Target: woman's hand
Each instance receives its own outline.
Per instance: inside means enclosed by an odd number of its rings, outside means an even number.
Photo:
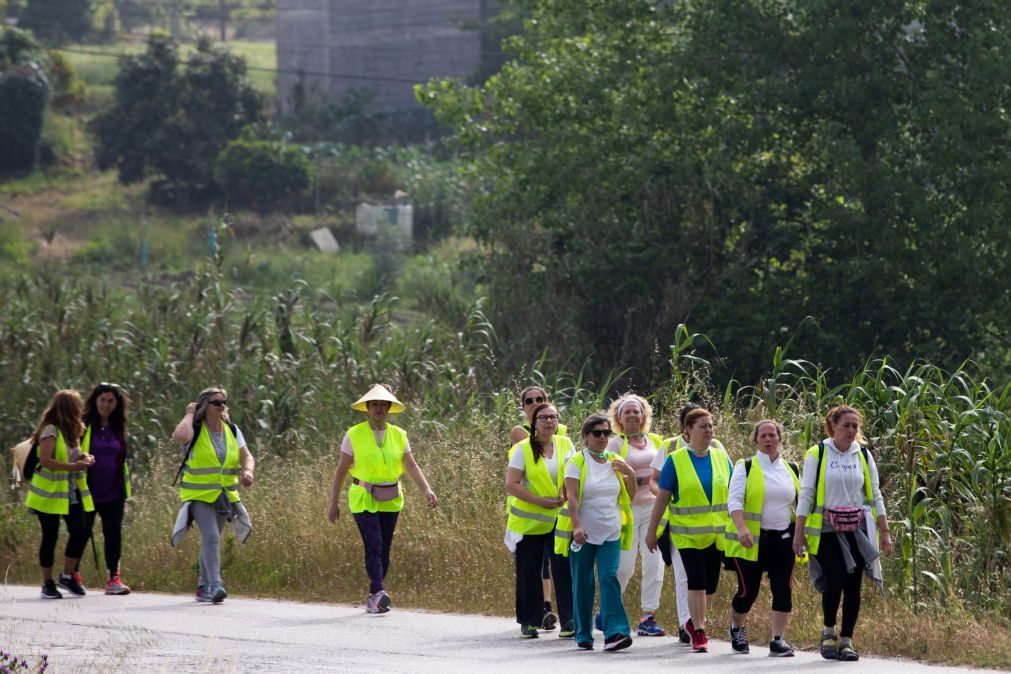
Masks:
[[[744,548],[749,549],[754,546],[754,539],[753,535],[751,531],[747,529],[738,532],[738,538],[739,542]]]
[[[253,471],[250,469],[243,469],[240,473],[239,479],[240,483],[243,487],[252,487],[254,479],[253,476]]]
[[[197,406],[197,402],[192,402],[187,405],[185,413],[188,415],[192,415],[195,413]]]
[[[656,552],[658,545],[658,541],[655,529],[651,528],[647,534],[646,539],[646,545],[650,552]]]
[[[794,535],[792,547],[795,555],[799,557],[803,555],[807,546],[806,539],[802,531],[798,528]]]
[[[74,470],[81,471],[87,470],[90,466],[94,464],[95,460],[94,456],[89,454],[83,454],[78,460],[73,463]]]
[[[552,509],[561,507],[566,500],[560,496],[555,498],[539,497],[539,501],[537,505],[547,509]]]
[[[621,475],[635,479],[635,474],[631,466],[619,456],[615,455],[612,461],[612,467],[615,473]]]
[[[586,543],[587,539],[587,533],[584,527],[580,526],[574,528],[573,533],[573,538],[574,542],[578,545],[582,545]]]
[[[879,537],[880,549],[883,554],[887,556],[892,554],[894,547],[889,530],[879,529]]]
[[[431,508],[438,507],[439,503],[438,499],[435,493],[430,488],[425,494],[426,501]]]
[[[331,500],[328,510],[328,519],[331,523],[335,523],[339,518],[340,514],[339,505],[336,500]]]

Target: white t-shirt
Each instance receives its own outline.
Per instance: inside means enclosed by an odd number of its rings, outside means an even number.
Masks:
[[[658,449],[657,453],[652,462],[650,468],[657,471],[662,471],[664,463],[668,455],[678,448],[679,441],[684,442],[680,437],[676,437],[668,444]]]
[[[823,459],[825,463],[825,508],[850,506],[858,507],[863,505],[865,496],[860,446],[854,442],[846,452],[840,452],[835,446],[831,439],[824,439],[825,452]],[[818,456],[806,456],[803,471],[801,489],[797,512],[798,516],[808,516],[813,509],[816,496],[816,486],[818,478]],[[879,516],[885,513],[884,504],[880,491],[877,468],[872,454],[868,452],[867,458],[874,505]],[[824,526],[829,527],[826,517]]]
[[[583,450],[584,460],[587,467],[586,479],[582,486],[582,492],[579,505],[579,516],[581,523],[587,534],[587,543],[599,544],[620,539],[621,530],[621,512],[618,500],[620,492],[619,478],[615,473],[609,460],[598,464],[587,451]],[[565,467],[565,478],[581,479],[581,468],[570,460]]]
[[[555,447],[551,457],[543,456],[538,461],[544,461],[550,475],[552,482],[556,482],[558,476],[559,464],[557,447]],[[508,467],[522,471],[526,475],[525,452],[518,449],[510,455]]]
[[[775,531],[786,530],[790,526],[793,505],[797,494],[796,487],[786,460],[781,452],[774,463],[764,452],[757,452],[752,459],[752,470],[755,469],[755,461],[759,463],[764,483],[764,494],[760,528]],[[745,462],[739,462],[735,467],[730,481],[728,497],[728,511],[733,512],[739,510],[743,511],[747,480]]]

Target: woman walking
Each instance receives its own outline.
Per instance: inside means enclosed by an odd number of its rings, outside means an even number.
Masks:
[[[725,451],[711,446],[714,428],[712,416],[705,409],[694,409],[686,415],[685,428],[689,438],[687,445],[668,455],[661,472],[657,496],[647,534],[647,545],[651,551],[657,548],[657,529],[669,501],[673,498],[670,520],[670,529],[673,543],[679,554],[687,575],[688,601],[692,631],[692,647],[697,653],[709,650],[706,632],[706,609],[718,586],[725,529],[728,522],[727,496],[732,466]]]
[[[172,535],[173,545],[178,545],[193,520],[201,531],[198,584],[195,598],[199,602],[221,603],[227,596],[220,572],[220,541],[225,522],[231,522],[239,543],[244,543],[251,532],[249,517],[240,499],[239,486],[252,487],[255,462],[240,429],[229,420],[225,389],[208,388],[201,391],[196,402],[187,405],[186,412],[173,433],[173,439],[185,447],[185,458],[181,467],[180,496],[182,504]]]
[[[622,549],[618,577],[623,594],[634,572],[637,558],[641,555],[642,576],[640,594],[641,617],[637,629],[637,636],[664,636],[667,632],[657,624],[655,616],[658,609],[664,580],[664,560],[660,551],[650,551],[646,546],[646,534],[656,496],[648,487],[652,471],[651,466],[658,455],[663,438],[650,432],[652,420],[652,408],[644,398],[634,394],[628,394],[614,401],[608,411],[610,425],[617,433],[607,445],[608,453],[619,455],[634,473],[637,488],[629,492],[633,494],[631,505],[634,524],[630,549]]]
[[[593,647],[592,618],[595,593],[594,570],[596,565],[600,589],[600,613],[605,640],[604,650],[620,650],[631,646],[630,626],[622,600],[622,587],[617,575],[623,551],[633,550],[634,525],[631,499],[636,493],[636,472],[619,456],[606,450],[611,432],[609,418],[601,413],[594,413],[583,422],[581,436],[585,448],[571,457],[565,466],[564,477],[568,516],[559,516],[555,539],[555,553],[570,556],[571,564],[576,641],[579,648],[590,651]]]
[[[536,638],[544,617],[544,596],[541,572],[545,555],[549,557],[552,577],[555,581],[556,601],[561,627],[558,637],[574,637],[575,629],[572,620],[572,584],[568,559],[553,552],[553,534],[558,513],[564,501],[561,495],[561,475],[566,461],[573,450],[572,442],[567,437],[557,435],[558,413],[555,407],[547,403],[539,403],[532,411],[532,431],[530,436],[512,447],[505,479],[505,488],[510,497],[505,544],[514,554],[516,569],[516,616],[522,638]]]
[[[87,481],[95,510],[86,513],[87,537],[92,538],[96,514],[101,516],[106,571],[105,595],[128,595],[131,590],[122,580],[120,570],[122,543],[122,527],[126,501],[132,496],[127,459],[127,415],[129,399],[117,384],[103,382],[95,386],[85,401],[83,418],[85,429],[81,445],[82,451],[94,456],[94,463],[87,471]]]
[[[94,462],[94,458],[81,450],[80,441],[85,428],[81,420],[82,404],[80,396],[76,390],[61,390],[54,394],[31,436],[33,446],[37,446],[38,464],[33,472],[25,504],[38,516],[42,534],[39,550],[39,560],[43,582],[41,593],[42,599],[59,599],[63,596],[53,579],[53,566],[61,516],[67,526],[69,537],[65,550],[63,570],[59,575],[59,586],[76,596],[85,596],[87,590],[74,578],[75,568],[87,542],[85,513],[94,509],[84,473]]]
[[[726,532],[725,553],[729,566],[735,571],[738,579],[738,591],[732,600],[731,646],[735,653],[748,653],[750,649],[746,631],[747,616],[759,592],[763,574],[767,574],[772,594],[770,656],[794,656],[793,648],[785,641],[784,636],[792,606],[792,576],[795,558],[792,546],[794,534],[794,506],[800,492],[799,470],[787,461],[780,451],[783,438],[783,428],[777,421],[765,419],[756,423],[751,438],[758,450],[753,457],[740,461],[735,465],[729,486],[728,509],[733,524]]]
[[[893,547],[875,462],[870,452],[860,445],[862,417],[854,407],[840,405],[830,410],[825,419],[826,439],[808,450],[805,458],[793,545],[794,552],[799,555],[807,548],[811,555],[809,570],[815,587],[821,592],[824,621],[821,643],[821,656],[827,659],[855,661],[860,657],[853,647],[852,638],[860,610],[862,577],[865,572],[881,586],[879,551],[890,555]],[[842,625],[837,638],[835,627],[841,599],[842,603]]]
[[[391,607],[391,599],[385,588],[384,582],[390,566],[390,554],[394,532],[404,501],[400,481],[401,476],[405,471],[425,495],[427,503],[433,508],[438,506],[438,500],[413,456],[405,430],[387,421],[388,415],[401,413],[406,409],[387,386],[377,384],[351,406],[354,410],[367,413],[368,419],[350,428],[342,440],[339,462],[333,480],[328,512],[329,521],[334,524],[340,516],[339,501],[345,478],[351,473],[352,483],[348,490],[348,505],[363,540],[365,567],[370,583],[366,606],[367,613],[387,613]]]

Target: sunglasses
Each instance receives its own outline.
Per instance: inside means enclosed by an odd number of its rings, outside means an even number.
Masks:
[[[538,404],[545,402],[545,398],[542,396],[538,396],[534,397],[529,397],[524,399],[524,405]]]
[[[111,389],[115,390],[119,390],[120,386],[116,383],[104,382],[100,382],[98,387]]]
[[[612,434],[612,430],[608,429],[594,429],[589,431],[589,434],[597,438],[602,438],[600,437],[609,438]]]
[[[225,400],[212,400],[207,402],[209,403],[207,404],[217,407],[223,407],[227,405],[227,401]]]

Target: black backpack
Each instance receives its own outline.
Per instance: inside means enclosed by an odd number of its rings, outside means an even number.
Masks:
[[[184,450],[181,463],[171,486],[175,486],[183,474],[186,464],[190,457],[193,448],[201,432],[202,424],[198,422],[193,425],[193,438]],[[230,421],[226,422],[232,433],[234,438],[237,434],[237,426]]]
[[[34,474],[39,462],[38,452],[39,446],[38,441],[35,441],[25,460],[25,463],[22,469],[22,479],[26,481],[30,482]]]

